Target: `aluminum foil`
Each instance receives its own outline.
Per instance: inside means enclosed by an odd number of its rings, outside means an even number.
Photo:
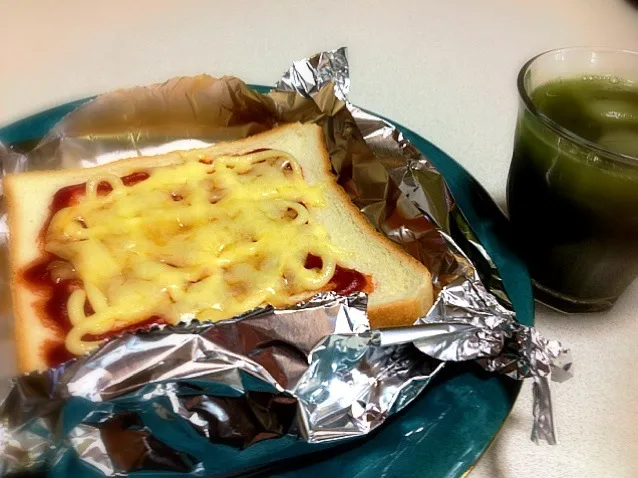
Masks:
[[[379,331],[369,331],[365,310],[367,299],[364,293],[344,298],[328,292],[290,310],[259,309],[222,323],[160,326],[151,331],[125,335],[107,343],[96,352],[47,371],[18,377],[2,411],[6,420],[2,427],[0,472],[4,474],[58,462],[72,452],[107,475],[159,467],[163,470],[226,474],[233,471],[233,464],[211,462],[211,457],[219,458],[226,446],[240,450],[270,439],[296,434],[312,445],[366,434],[380,425],[390,413],[400,410],[425,387],[442,363],[416,351],[412,344],[381,346]],[[193,442],[182,443],[169,435],[185,427]],[[260,467],[278,457],[260,456]],[[141,441],[145,444],[136,451],[128,448]],[[120,440],[130,440],[125,454]],[[78,401],[84,405],[78,412]]]
[[[414,399],[446,361],[475,361],[489,371],[502,373],[514,379],[532,378],[535,382],[534,438],[556,442],[547,378],[566,374],[571,364],[567,352],[559,343],[543,339],[535,329],[517,323],[493,262],[469,229],[438,171],[393,125],[348,103],[349,71],[345,48],[295,62],[269,94],[259,94],[235,78],[192,77],[102,95],[68,115],[27,155],[16,150],[0,150],[2,174],[26,170],[87,167],[131,156],[157,154],[241,138],[290,121],[315,122],[323,127],[333,167],[343,188],[379,230],[429,267],[438,297],[432,309],[412,327],[369,332],[365,312],[365,296],[341,298],[328,294],[288,311],[258,310],[226,322],[165,327],[115,338],[90,355],[45,372],[18,377],[0,412],[0,473],[54,466],[57,471],[81,470],[86,465],[107,475],[137,470],[182,471],[210,476],[232,474],[367,434]],[[461,229],[467,242],[492,271],[489,280],[483,283],[476,266],[453,238],[452,226]],[[5,248],[8,229],[0,208],[0,246]],[[8,273],[0,273],[0,294],[7,293]]]

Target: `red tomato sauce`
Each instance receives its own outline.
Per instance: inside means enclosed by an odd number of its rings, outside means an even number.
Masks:
[[[357,292],[372,292],[372,283],[369,277],[355,270],[342,267],[337,265],[334,274],[325,290],[337,292],[338,294],[347,295]],[[306,259],[305,266],[308,270],[315,268],[320,269],[323,264],[321,258],[310,253]]]

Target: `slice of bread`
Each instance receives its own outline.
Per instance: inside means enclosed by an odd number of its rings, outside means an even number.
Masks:
[[[370,276],[375,287],[369,298],[369,316],[372,328],[411,324],[428,310],[433,301],[433,287],[428,269],[378,232],[360,212],[337,183],[331,167],[322,131],[317,125],[290,124],[243,140],[217,144],[204,150],[181,151],[159,156],[127,159],[89,169],[56,171],[41,171],[7,176],[3,181],[8,205],[10,232],[10,257],[12,276],[11,285],[16,324],[15,328],[19,365],[23,371],[47,368],[42,345],[47,341],[63,341],[42,319],[35,304],[43,299],[21,279],[24,269],[43,256],[43,245],[39,235],[49,215],[49,205],[56,192],[66,186],[83,183],[97,173],[110,173],[121,177],[145,169],[181,163],[187,158],[201,155],[240,154],[259,149],[274,149],[286,152],[293,156],[301,166],[304,179],[310,185],[325,183],[324,196],[328,207],[312,209],[311,215],[328,231],[332,243],[349,252],[348,258],[340,261],[339,265]]]

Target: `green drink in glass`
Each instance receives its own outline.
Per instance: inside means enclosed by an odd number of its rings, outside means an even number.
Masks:
[[[529,61],[519,73],[518,85],[521,98],[512,163],[510,168],[507,191],[508,208],[516,239],[534,282],[537,300],[567,312],[598,311],[608,309],[638,274],[638,53],[609,49],[570,48],[545,53]]]

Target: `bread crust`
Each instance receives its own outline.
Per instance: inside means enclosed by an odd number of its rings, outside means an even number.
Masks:
[[[326,182],[354,223],[368,234],[371,242],[396,257],[398,264],[416,274],[422,274],[423,280],[415,294],[409,298],[382,304],[371,304],[368,311],[372,328],[410,325],[431,307],[433,300],[433,289],[430,274],[426,267],[376,230],[352,202],[345,191],[338,185],[332,169],[322,130],[317,125],[290,124],[234,142],[219,143],[209,148],[175,152],[157,156],[129,158],[96,167],[78,170],[40,171],[6,176],[3,181],[9,219],[10,235],[9,249],[10,253],[11,285],[15,319],[15,336],[19,368],[22,372],[47,368],[46,360],[42,350],[45,339],[61,344],[65,339],[44,323],[37,311],[37,303],[45,299],[29,287],[22,278],[23,270],[38,257],[42,257],[43,247],[38,238],[33,236],[36,229],[39,234],[49,214],[49,204],[54,194],[63,187],[86,182],[90,175],[106,172],[122,176],[144,169],[180,163],[186,156],[230,153],[241,154],[271,143],[287,133],[316,135],[315,140],[322,146],[320,154],[321,164],[317,180]],[[35,189],[46,183],[48,190],[37,207],[39,217],[26,218],[25,209],[21,203],[31,183]],[[33,221],[40,223],[34,230]]]

